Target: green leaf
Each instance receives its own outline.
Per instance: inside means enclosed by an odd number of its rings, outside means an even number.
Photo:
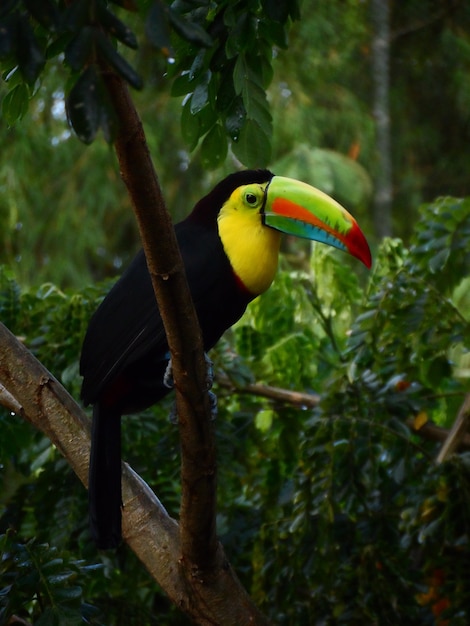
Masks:
[[[15,42],[17,34],[17,29],[18,19],[16,14],[6,16],[0,23],[0,59],[7,58],[13,51],[15,47]]]
[[[262,0],[262,4],[263,10],[268,18],[271,20],[285,24],[290,16],[293,20],[300,19],[300,8],[297,0]]]
[[[240,97],[233,100],[232,104],[226,114],[225,123],[225,127],[230,137],[235,141],[239,139],[241,128],[242,128],[246,118],[246,110]]]
[[[69,3],[62,17],[62,25],[63,29],[75,33],[77,32],[88,23],[89,5],[90,7],[89,0],[74,0],[74,2]]]
[[[3,19],[4,16],[6,16],[16,8],[19,4],[19,0],[2,0],[2,2],[0,6],[0,19]]]
[[[181,117],[181,130],[183,139],[188,146],[189,150],[192,151],[196,146],[200,136],[198,119],[191,113],[191,103],[189,99],[183,107]]]
[[[13,125],[18,120],[22,119],[27,112],[29,104],[29,90],[26,84],[20,83],[6,94],[2,101],[2,113],[5,120],[8,125]]]
[[[236,94],[241,95],[247,81],[249,77],[249,69],[245,59],[244,55],[241,55],[237,58],[233,72],[233,83]]]
[[[45,64],[45,58],[42,49],[41,49],[29,23],[26,17],[19,19],[18,30],[17,56],[20,69],[25,81],[31,85],[35,83]]]
[[[68,97],[66,102],[68,118],[75,132],[81,141],[87,144],[91,143],[94,139],[100,126],[101,116],[100,109],[102,105],[100,102],[100,80],[96,66],[91,65],[82,73],[73,87]]]
[[[217,115],[211,106],[206,106],[199,112],[198,112],[196,116],[198,120],[199,128],[199,133],[201,137],[206,133],[216,124],[217,120]]]
[[[236,157],[245,165],[253,168],[266,166],[269,162],[271,158],[271,142],[270,138],[256,121],[251,119],[247,119],[241,130],[239,140],[236,142],[232,143],[232,149]]]
[[[195,114],[202,110],[208,103],[209,97],[209,85],[211,78],[211,72],[207,71],[200,79],[195,88],[191,97],[191,112]]]
[[[155,1],[152,5],[149,12],[145,26],[146,35],[152,45],[156,48],[162,51],[165,55],[169,56],[171,49],[170,30],[168,22],[168,18],[167,7],[163,5],[160,1]]]
[[[98,15],[101,24],[108,33],[125,45],[133,49],[137,49],[138,45],[136,37],[130,28],[120,20],[103,5],[98,4]]]
[[[268,432],[271,428],[273,423],[274,415],[274,411],[271,409],[263,409],[256,414],[255,421],[255,425],[257,429],[264,433]]]
[[[228,147],[226,135],[223,129],[220,125],[216,124],[206,135],[203,140],[201,146],[201,156],[204,167],[208,169],[213,169],[221,165],[226,158]]]
[[[42,25],[47,30],[58,31],[60,24],[60,14],[56,4],[51,0],[42,0],[39,2],[36,0],[24,0],[25,6],[38,23]]]
[[[83,68],[90,57],[93,49],[94,41],[94,36],[96,32],[95,28],[90,26],[86,26],[81,29],[76,37],[72,39],[65,49],[65,62],[70,66],[73,71],[78,72]]]
[[[233,76],[234,89],[237,94],[241,95],[247,116],[256,122],[262,129],[269,138],[272,132],[272,118],[270,113],[265,91],[262,85],[262,77],[249,66],[244,55],[240,55],[236,61]]]
[[[99,32],[96,37],[96,41],[100,51],[106,60],[116,71],[124,79],[133,87],[138,90],[142,89],[143,85],[142,79],[132,67],[116,50],[110,41],[103,33]]]
[[[175,78],[172,84],[171,89],[171,96],[176,97],[185,96],[193,91],[195,85],[192,81],[189,72],[185,72],[185,73]]]
[[[206,49],[201,49],[195,57],[190,69],[189,76],[191,80],[195,78],[203,71],[205,64]]]
[[[249,12],[243,12],[238,17],[235,24],[229,28],[229,36],[226,43],[225,48],[226,55],[229,60],[244,52],[252,49],[256,40],[256,30],[255,25],[257,22]]]
[[[134,0],[111,0],[112,3],[125,9],[132,12],[137,12],[138,10],[138,5],[136,1]]]
[[[171,7],[169,7],[168,12],[169,19],[175,31],[184,39],[191,43],[208,48],[213,45],[213,41],[209,34],[198,24],[187,21],[183,18]]]
[[[269,22],[265,21],[261,21],[259,28],[259,34],[263,39],[267,41],[272,45],[276,46],[284,50],[288,48],[288,42],[286,30],[282,24],[278,22],[272,21]]]
[[[265,92],[263,89],[254,83],[248,83],[242,93],[243,103],[247,113],[247,117],[253,119],[262,129],[267,136],[271,136],[272,130],[272,118]]]

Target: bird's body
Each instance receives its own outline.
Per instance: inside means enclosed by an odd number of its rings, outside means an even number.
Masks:
[[[85,404],[93,404],[93,421],[89,487],[91,529],[97,545],[104,548],[116,546],[120,540],[121,513],[120,466],[120,418],[122,414],[137,412],[154,404],[170,391],[163,381],[170,356],[162,321],[158,309],[144,255],[141,251],[111,290],[92,317],[83,346],[80,367],[83,376],[82,397]],[[276,220],[281,219],[268,202],[268,187],[284,185],[274,198],[282,203],[291,179],[282,179],[265,170],[239,172],[226,178],[198,203],[188,217],[174,227],[186,272],[188,283],[200,324],[205,351],[211,350],[225,331],[241,317],[250,301],[269,287],[276,272],[280,238]],[[342,241],[338,240],[337,247],[343,247]],[[367,264],[367,254],[361,259]]]

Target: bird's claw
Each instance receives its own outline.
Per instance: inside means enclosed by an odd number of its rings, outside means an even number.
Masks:
[[[207,390],[210,390],[212,388],[214,377],[214,373],[213,362],[205,352],[204,355],[207,367],[206,374],[206,380]],[[172,361],[170,357],[163,378],[163,385],[169,389],[174,389],[174,382],[172,368]]]
[[[163,378],[163,385],[169,389],[173,389],[174,387],[174,382],[172,368],[172,362],[171,358],[170,358],[166,367],[165,372]]]
[[[211,421],[215,421],[217,417],[218,413],[218,402],[216,394],[208,390],[209,401],[210,405],[210,411]],[[171,424],[178,425],[178,415],[176,402],[173,402],[168,418]]]
[[[211,391],[208,391],[210,405],[211,421],[215,421],[217,417],[218,411],[218,400],[216,394]]]
[[[207,389],[208,391],[212,388],[214,379],[214,371],[213,362],[207,354],[208,353],[204,353],[205,360],[206,364],[206,379]]]
[[[206,376],[206,382],[209,398],[211,419],[215,420],[217,416],[217,397],[214,393],[210,391],[213,385],[214,375],[213,363],[206,353],[204,354],[207,367]],[[170,359],[166,368],[163,379],[163,383],[167,388],[172,389],[174,388],[174,381],[172,371],[172,363]],[[178,415],[175,401],[169,415],[169,419],[172,424],[178,424]]]

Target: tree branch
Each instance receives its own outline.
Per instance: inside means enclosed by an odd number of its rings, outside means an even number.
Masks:
[[[218,373],[216,377],[217,382],[220,386],[231,390],[232,393],[253,395],[266,398],[281,403],[304,408],[315,408],[320,404],[321,396],[317,394],[306,393],[257,383],[250,383],[243,385],[236,385],[227,375]],[[452,432],[431,422],[426,422],[417,430],[414,425],[414,420],[410,418],[406,423],[410,430],[424,439],[437,442],[445,442]],[[460,436],[457,442],[457,448],[464,450],[470,450],[470,433],[461,431]]]
[[[128,189],[139,227],[147,262],[172,356],[172,365],[177,395],[177,405],[181,442],[181,465],[182,493],[180,515],[182,555],[191,569],[209,572],[217,562],[216,512],[216,454],[209,402],[206,390],[207,367],[203,356],[203,344],[196,314],[192,303],[184,269],[171,220],[167,210],[147,145],[142,125],[127,88],[122,79],[111,72],[104,75],[119,122],[119,129],[115,144],[122,177]]]
[[[436,459],[436,463],[441,463],[448,459],[458,448],[464,439],[466,437],[470,422],[470,394],[467,394],[462,405],[461,406],[455,421],[442,446]]]
[[[222,548],[218,546],[217,568],[209,579],[202,579],[187,570],[185,562],[181,565],[181,542],[179,526],[168,514],[146,483],[124,462],[122,476],[124,512],[123,517],[123,537],[153,577],[176,605],[198,624],[205,626],[220,624],[227,626],[239,626],[246,623],[255,626],[268,626],[268,622],[255,607],[227,561]],[[87,486],[90,442],[90,424],[85,414],[61,385],[14,336],[4,325],[0,324],[0,382],[14,402],[7,400],[8,408],[15,407],[16,412],[44,433],[65,457],[83,484]]]
[[[270,399],[283,403],[301,407],[313,408],[319,405],[321,399],[321,395],[300,392],[258,383],[248,383],[242,386],[234,384],[230,378],[226,374],[217,373],[216,378],[217,383],[224,387],[229,389],[235,393],[253,395]]]

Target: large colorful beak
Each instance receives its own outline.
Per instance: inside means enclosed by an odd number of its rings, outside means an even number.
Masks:
[[[369,246],[365,237],[352,215],[338,203],[322,191],[307,184],[293,179],[274,175],[266,189],[262,218],[265,225],[290,235],[317,241],[336,247],[349,253],[357,258],[370,268],[372,261]]]

